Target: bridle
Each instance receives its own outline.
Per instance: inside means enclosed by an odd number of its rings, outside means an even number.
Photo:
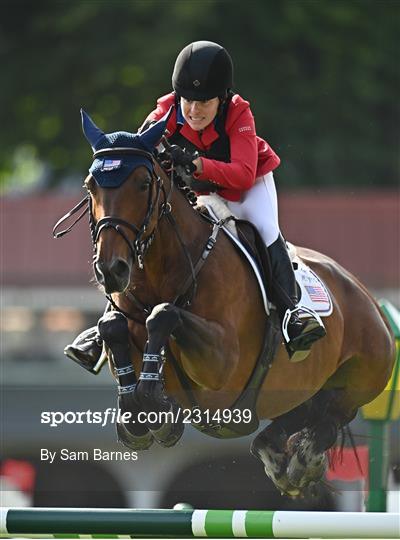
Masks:
[[[158,206],[161,194],[162,192],[164,199],[159,208],[158,222],[165,215],[170,212],[171,208],[170,201],[172,196],[173,186],[173,181],[171,181],[168,194],[160,176],[155,173],[155,167],[156,162],[154,157],[151,153],[139,149],[119,147],[120,148],[107,148],[96,151],[93,155],[94,159],[104,156],[129,154],[147,158],[151,164],[151,173],[152,183],[149,192],[146,214],[141,225],[138,226],[121,218],[113,216],[105,216],[96,222],[94,218],[92,207],[92,200],[89,193],[69,212],[62,217],[55,225],[53,229],[53,234],[54,238],[59,238],[71,231],[75,224],[83,218],[86,213],[89,213],[89,221],[93,250],[96,254],[98,241],[102,231],[108,228],[114,229],[126,242],[133,257],[133,260],[137,262],[139,268],[143,269],[143,259],[154,238],[155,233],[157,228],[157,224],[151,234],[146,237],[144,237],[154,213]],[[66,229],[58,231],[59,227],[68,219],[86,205],[86,207],[74,222]],[[126,229],[132,231],[136,237],[132,241],[127,234]],[[154,185],[156,186],[156,192],[155,197],[153,197]]]
[[[59,238],[70,232],[75,225],[83,218],[85,214],[89,212],[89,222],[93,248],[95,255],[97,251],[97,245],[101,232],[110,228],[122,236],[139,268],[143,269],[144,257],[154,239],[157,228],[161,219],[166,216],[174,231],[190,267],[190,274],[180,288],[179,292],[172,303],[182,307],[190,306],[196,293],[197,287],[197,276],[207,257],[216,242],[217,235],[223,223],[211,221],[213,225],[212,233],[208,239],[201,255],[195,265],[189,251],[183,240],[177,224],[172,214],[171,200],[174,186],[174,166],[170,171],[170,186],[167,194],[162,178],[155,171],[155,164],[160,165],[152,154],[143,150],[132,148],[118,147],[98,150],[93,154],[93,158],[114,155],[135,155],[146,158],[150,161],[152,182],[148,200],[146,214],[140,227],[118,217],[106,216],[96,222],[92,210],[92,199],[89,193],[73,208],[56,223],[53,229],[53,238]],[[127,296],[146,316],[151,313],[152,307],[144,304],[128,290]],[[116,310],[120,311],[127,317],[143,325],[143,323],[116,305],[111,296],[106,294],[107,298]],[[86,206],[72,224],[64,230],[58,231],[61,225],[80,210]],[[157,223],[149,235],[145,236],[150,222],[157,208],[159,209]],[[134,232],[135,237],[133,242],[127,234],[126,230]],[[193,205],[193,199],[188,197],[189,203]],[[155,198],[153,194],[154,186],[156,187]],[[164,198],[160,204],[161,194]]]
[[[93,216],[91,199],[89,196],[89,217],[93,248],[96,253],[98,240],[102,231],[108,228],[114,229],[124,240],[127,244],[134,260],[142,270],[144,266],[143,261],[144,257],[154,238],[157,227],[156,225],[151,234],[145,237],[150,222],[159,203],[161,193],[163,193],[164,199],[160,206],[159,210],[158,221],[167,213],[170,211],[170,200],[172,195],[173,185],[171,181],[169,193],[167,195],[164,185],[160,176],[156,174],[154,169],[155,159],[151,153],[138,149],[121,147],[123,148],[106,148],[95,152],[93,156],[94,159],[104,156],[117,155],[135,155],[147,158],[152,165],[151,170],[152,183],[149,192],[146,214],[142,223],[139,227],[134,224],[120,218],[112,216],[106,216],[95,222]],[[126,233],[126,228],[135,234],[135,239],[132,241]],[[155,196],[153,199],[154,184],[156,188]]]

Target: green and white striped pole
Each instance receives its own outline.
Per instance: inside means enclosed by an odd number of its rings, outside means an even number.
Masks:
[[[400,538],[400,513],[310,512],[226,510],[159,510],[28,508],[15,509],[1,508],[0,536],[4,537],[77,538],[135,538],[139,537],[180,538],[200,537],[249,538],[381,538]]]

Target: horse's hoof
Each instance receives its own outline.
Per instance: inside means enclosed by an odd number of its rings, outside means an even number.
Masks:
[[[184,424],[172,424],[166,423],[160,428],[156,431],[151,432],[153,436],[157,443],[164,447],[171,447],[175,445],[179,441],[183,434],[184,430]]]
[[[286,469],[287,463],[287,457],[285,453],[279,451],[276,445],[270,442],[267,443],[259,436],[251,442],[250,453],[255,457],[260,460],[263,465],[264,465],[266,474],[275,482],[275,479],[283,475]]]
[[[300,464],[297,458],[297,454],[291,458],[291,459],[287,468],[287,476],[290,483],[300,488],[304,488],[306,484],[306,470],[304,466]]]
[[[292,485],[297,487],[301,490],[311,485],[319,482],[323,479],[327,466],[327,460],[325,454],[315,455],[307,464],[304,460],[304,457],[296,453],[291,458],[287,467],[287,474],[288,480]]]
[[[283,497],[287,497],[293,500],[295,500],[302,497],[300,490],[296,489],[292,489],[294,490],[283,491],[285,490],[280,490],[280,495]]]
[[[150,430],[141,435],[135,435],[129,432],[129,431],[124,425],[120,423],[116,423],[116,427],[118,440],[120,442],[125,446],[133,450],[138,451],[148,450],[154,442],[154,438]]]
[[[179,409],[179,405],[173,400],[170,400],[170,409],[169,413],[172,417],[172,421],[165,422],[162,426],[155,430],[151,429],[151,426],[147,425],[150,429],[153,436],[158,443],[164,447],[171,447],[175,445],[183,435],[184,429],[185,426],[183,422],[176,422],[174,421],[177,416],[177,409]]]

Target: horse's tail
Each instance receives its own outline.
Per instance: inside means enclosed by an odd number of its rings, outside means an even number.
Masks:
[[[327,452],[329,467],[334,471],[336,464],[343,464],[344,454],[344,449],[346,445],[346,441],[348,440],[352,449],[358,469],[361,475],[365,475],[368,471],[363,471],[361,461],[358,453],[357,446],[355,442],[353,434],[350,427],[348,425],[339,427],[340,439],[340,445],[330,448]]]

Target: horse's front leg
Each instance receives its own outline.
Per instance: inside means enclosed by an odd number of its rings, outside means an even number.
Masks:
[[[184,425],[179,419],[179,406],[177,402],[166,395],[162,371],[163,361],[161,353],[164,346],[175,328],[181,325],[180,310],[171,304],[164,303],[155,307],[146,321],[148,340],[143,359],[142,371],[135,389],[135,398],[147,417],[147,426],[158,443],[166,447],[174,446],[183,434]]]
[[[122,421],[116,423],[118,439],[126,446],[134,450],[144,450],[149,448],[153,442],[153,437],[144,422],[140,422],[139,416],[141,411],[140,406],[135,397],[134,392],[137,382],[136,376],[133,365],[132,356],[133,352],[130,346],[129,333],[127,320],[124,315],[118,312],[112,311],[107,313],[99,320],[98,325],[99,332],[103,340],[111,353],[111,360],[113,371],[119,383],[118,392],[118,407],[121,414]]]
[[[224,345],[224,331],[217,323],[211,322],[166,302],[155,307],[146,322],[148,334],[148,344],[146,352],[143,358],[143,368],[136,389],[135,395],[144,411],[163,413],[159,415],[159,421],[147,424],[155,439],[164,446],[170,446],[176,443],[183,431],[183,424],[179,423],[178,405],[176,401],[166,395],[161,372],[162,361],[161,351],[171,334],[186,358],[190,358],[193,372],[189,376],[202,386],[215,390],[221,388],[226,378],[225,365],[226,349]]]

